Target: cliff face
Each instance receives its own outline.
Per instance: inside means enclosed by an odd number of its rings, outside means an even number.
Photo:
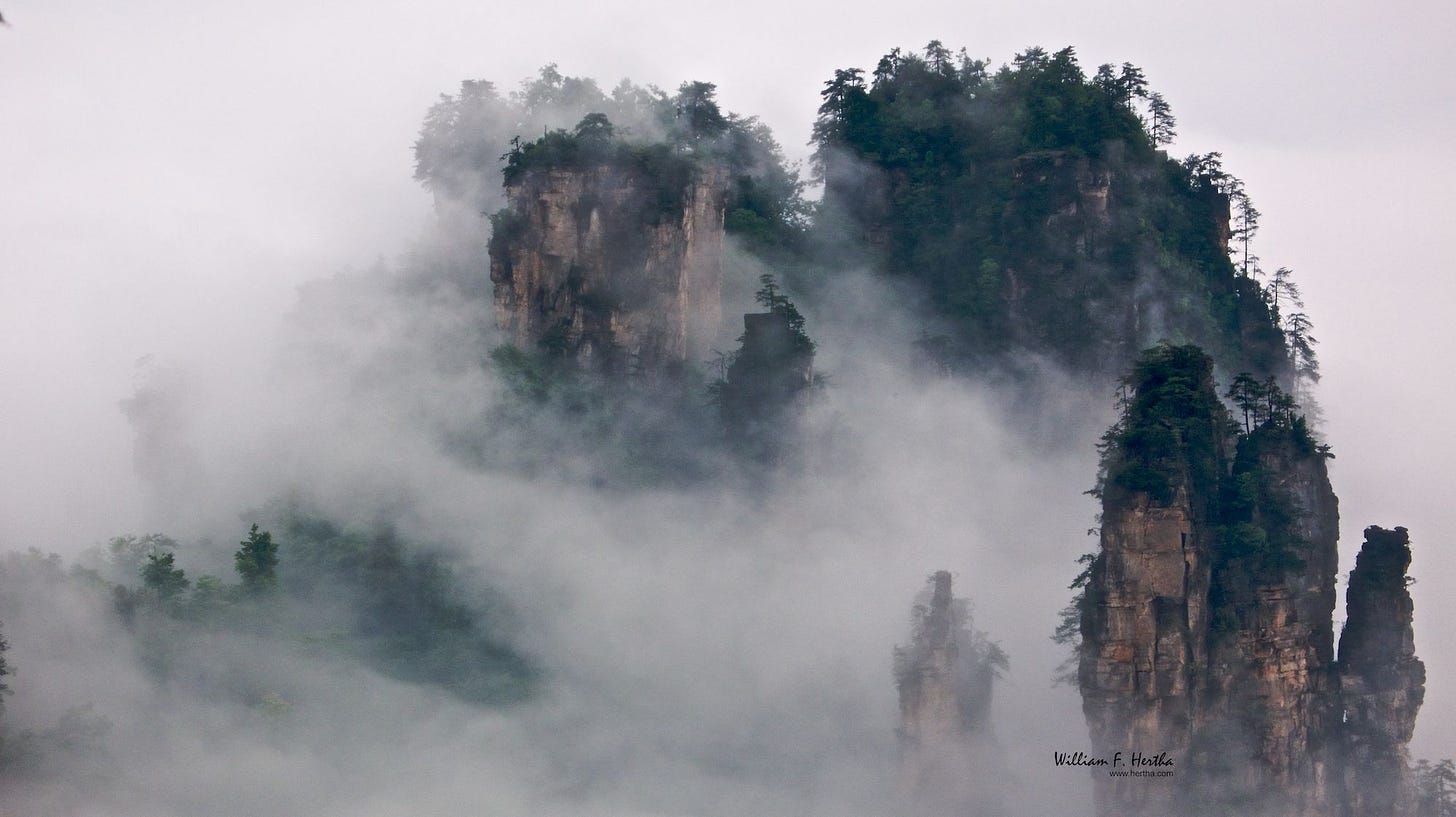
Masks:
[[[1187,423],[1173,434],[1173,447],[1150,453],[1136,468],[1121,472],[1104,488],[1100,554],[1094,562],[1082,609],[1082,647],[1078,677],[1094,753],[1155,756],[1165,751],[1179,763],[1191,751],[1206,692],[1202,669],[1208,666],[1212,615],[1209,602],[1216,544],[1211,534],[1210,461],[1222,458],[1223,424],[1216,398],[1205,399],[1200,407],[1181,407]],[[1175,810],[1185,781],[1172,778],[1115,778],[1104,774],[1096,778],[1095,792],[1098,814],[1168,814]],[[1195,393],[1212,393],[1212,366],[1187,354],[1176,362],[1174,375],[1160,374],[1160,386]],[[1167,410],[1167,398],[1149,385],[1130,409],[1156,418]],[[1148,490],[1132,490],[1120,483],[1145,486]],[[1200,451],[1190,451],[1194,439],[1201,441]]]
[[[1212,596],[1215,617],[1205,705],[1190,762],[1202,769],[1218,771],[1201,779],[1204,797],[1216,802],[1259,802],[1276,814],[1331,815],[1338,806],[1337,793],[1326,782],[1338,748],[1338,689],[1331,670],[1334,654],[1332,622],[1338,561],[1338,508],[1322,455],[1300,450],[1289,435],[1261,429],[1243,440],[1231,476],[1265,494],[1248,515],[1252,526],[1265,536],[1266,550],[1240,554],[1226,543],[1217,554]]]
[[[1425,666],[1414,653],[1413,604],[1406,586],[1406,573],[1411,557],[1408,533],[1402,526],[1389,531],[1373,526],[1365,529],[1365,540],[1350,578],[1347,594],[1347,620],[1341,635],[1338,671],[1345,716],[1344,744],[1345,756],[1344,780],[1351,816],[1409,814],[1407,745],[1413,733],[1416,716],[1424,698]]]
[[[524,349],[544,348],[606,371],[649,373],[703,357],[721,318],[721,257],[727,173],[722,168],[704,167],[683,179],[665,179],[639,168],[609,162],[582,169],[532,169],[507,188],[508,208],[495,219],[496,229],[490,245],[490,268],[499,325],[513,344]]]
[[[1425,671],[1414,655],[1410,600],[1403,581],[1410,556],[1403,532],[1370,537],[1351,578],[1348,621],[1336,664],[1332,625],[1337,567],[1338,507],[1322,456],[1293,418],[1274,418],[1245,435],[1233,435],[1215,395],[1206,358],[1172,355],[1147,368],[1121,425],[1111,434],[1100,551],[1092,567],[1083,606],[1079,682],[1095,756],[1168,753],[1174,764],[1170,778],[1094,776],[1098,815],[1151,815],[1231,812],[1289,816],[1394,814]]]
[[[1208,543],[1201,542],[1186,488],[1167,504],[1135,501],[1104,515],[1101,562],[1095,566],[1084,623],[1084,645],[1080,673],[1084,709],[1095,753],[1101,751],[1188,754],[1198,689],[1194,666],[1206,664],[1207,594],[1209,571]],[[1177,792],[1173,780],[1098,778],[1095,791],[1098,813],[1169,813]]]

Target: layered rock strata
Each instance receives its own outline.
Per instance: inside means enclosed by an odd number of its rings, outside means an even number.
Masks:
[[[490,247],[490,272],[499,326],[511,342],[523,349],[545,349],[601,370],[626,373],[655,372],[704,357],[721,318],[721,265],[727,173],[719,167],[699,167],[680,184],[657,177],[643,169],[613,162],[580,169],[537,168],[526,172],[507,189],[508,207],[496,219]]]
[[[1226,413],[1215,397],[1211,366],[1202,354],[1162,366],[1157,381],[1141,382],[1108,453],[1111,478],[1104,487],[1101,538],[1082,604],[1079,680],[1094,756],[1167,755],[1173,764],[1164,777],[1093,775],[1098,815],[1150,815],[1216,813],[1360,817],[1401,814],[1406,750],[1422,698],[1424,667],[1415,657],[1406,570],[1411,557],[1405,532],[1371,529],[1350,582],[1347,621],[1336,660],[1332,623],[1337,569],[1338,504],[1329,482],[1324,455],[1293,418],[1270,421],[1244,435],[1231,434]]]

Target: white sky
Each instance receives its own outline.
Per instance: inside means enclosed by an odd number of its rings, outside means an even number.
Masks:
[[[1058,3],[735,2],[698,6],[657,1],[578,4],[422,2],[207,3],[155,0],[126,4],[0,0],[0,136],[0,547],[74,550],[136,526],[141,510],[130,470],[130,437],[115,404],[128,394],[139,357],[232,362],[260,353],[300,281],[398,254],[428,219],[428,197],[412,182],[410,147],[426,107],[465,78],[491,78],[507,89],[547,61],[610,85],[623,76],[669,88],[688,78],[717,82],[726,108],[764,117],[792,155],[803,155],[820,85],[836,67],[869,66],[890,47],[918,48],[933,37],[999,63],[1027,45],[1076,46],[1086,70],[1104,61],[1137,63],[1171,102],[1180,121],[1179,153],[1220,150],[1265,215],[1258,250],[1268,268],[1286,264],[1300,273],[1326,374],[1321,396],[1336,454],[1332,475],[1341,500],[1346,571],[1365,524],[1407,525],[1416,546],[1417,645],[1432,675],[1416,754],[1456,755],[1437,723],[1455,710],[1456,556],[1447,544],[1456,528],[1449,471],[1456,455],[1449,424],[1451,320],[1456,291],[1444,245],[1452,224],[1446,202],[1456,185],[1451,102],[1456,84],[1446,53],[1456,34],[1456,5],[1433,2]]]

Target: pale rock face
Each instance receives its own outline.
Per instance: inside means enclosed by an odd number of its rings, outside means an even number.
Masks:
[[[498,225],[490,246],[490,277],[494,284],[498,324],[510,341],[526,351],[545,346],[595,368],[632,373],[652,373],[704,358],[721,319],[721,265],[727,173],[719,167],[702,168],[681,190],[661,190],[641,171],[605,164],[579,170],[531,170],[508,189],[508,214]]]
[[[1109,493],[1105,498],[1100,559],[1093,571],[1084,621],[1080,683],[1094,754],[1170,752],[1177,764],[1171,780],[1094,776],[1098,815],[1162,815],[1231,807],[1246,813],[1285,817],[1402,815],[1406,750],[1423,693],[1424,667],[1414,654],[1410,597],[1404,586],[1409,556],[1404,530],[1367,542],[1350,583],[1348,620],[1336,664],[1332,628],[1337,566],[1338,507],[1322,456],[1279,443],[1260,452],[1260,463],[1292,510],[1296,563],[1281,568],[1259,567],[1236,559],[1218,560],[1214,529],[1185,481],[1163,505],[1140,493]]]
[[[1186,488],[1180,488],[1167,506],[1154,505],[1142,494],[1131,503],[1103,513],[1101,570],[1095,572],[1089,633],[1085,634],[1080,673],[1084,713],[1087,718],[1094,756],[1169,753],[1178,763],[1188,755],[1199,681],[1194,667],[1206,662],[1207,602],[1210,571],[1208,548],[1201,540]],[[1113,778],[1104,772],[1094,778],[1098,814],[1168,814],[1174,809],[1181,781],[1175,778]]]

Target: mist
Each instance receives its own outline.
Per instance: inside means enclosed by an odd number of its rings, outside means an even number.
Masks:
[[[626,490],[586,478],[572,465],[543,475],[472,469],[443,444],[438,430],[474,423],[504,389],[460,358],[479,305],[405,296],[379,270],[312,284],[288,318],[275,360],[260,367],[155,368],[125,406],[134,427],[148,525],[183,539],[178,562],[189,567],[224,561],[252,509],[286,493],[326,517],[366,527],[385,514],[407,540],[445,543],[458,571],[505,597],[516,626],[511,635],[545,679],[538,697],[502,710],[467,707],[447,694],[404,684],[301,646],[229,633],[181,642],[209,678],[158,682],[103,604],[62,600],[67,622],[31,622],[24,611],[57,603],[22,593],[2,610],[18,674],[7,722],[41,731],[81,701],[111,721],[93,753],[76,758],[114,813],[200,813],[219,800],[258,813],[435,813],[486,802],[504,813],[817,813],[882,813],[909,807],[898,773],[890,647],[908,638],[909,605],[932,569],[952,569],[980,628],[1008,647],[1012,664],[994,710],[1009,764],[1037,770],[1046,748],[1081,742],[1076,693],[1049,681],[1063,656],[1047,639],[1094,507],[1082,494],[1096,468],[1092,449],[1065,442],[1095,436],[1107,413],[1071,383],[1046,385],[1035,406],[1008,392],[919,371],[911,362],[916,321],[869,275],[845,275],[818,300],[823,313],[863,318],[824,325],[821,364],[835,379],[807,420],[808,461],[762,485],[725,482]],[[1084,776],[1070,772],[1050,782],[1030,773],[983,781],[1038,813],[1086,802]],[[219,690],[239,683],[265,690],[252,702],[229,701]],[[511,431],[507,447],[550,449],[554,442]],[[38,680],[74,679],[35,701]],[[1037,433],[1039,423],[1064,429],[1062,440]],[[532,427],[571,435],[566,423]]]
[[[1438,544],[1454,522],[1439,475],[1456,452],[1439,425],[1451,282],[1440,273],[1441,195],[1456,179],[1448,153],[1450,76],[1428,56],[1453,22],[1447,7],[1413,3],[1385,14],[1334,6],[1314,26],[1291,12],[1229,7],[1214,19],[1160,6],[1112,14],[1051,3],[1002,9],[939,8],[918,18],[824,4],[743,8],[709,19],[651,6],[582,9],[255,5],[204,10],[166,2],[125,10],[5,2],[0,57],[3,74],[0,218],[0,453],[0,551],[60,553],[68,565],[120,533],[169,533],[189,574],[222,572],[247,525],[286,495],[341,523],[368,529],[386,515],[406,540],[434,545],[471,590],[500,600],[509,637],[541,675],[538,695],[505,707],[482,707],[301,646],[231,635],[188,646],[219,674],[256,679],[281,705],[216,698],[214,684],[159,683],[105,604],[38,565],[13,560],[0,611],[14,668],[3,724],[47,743],[50,772],[2,796],[20,812],[96,814],[441,814],[482,807],[504,814],[880,814],[903,810],[890,649],[908,637],[910,604],[932,570],[950,569],[980,628],[1011,654],[990,721],[1008,772],[983,784],[1011,795],[1015,814],[1088,813],[1090,783],[1081,773],[1049,768],[1048,752],[1085,746],[1078,694],[1050,682],[1064,655],[1048,638],[1095,519],[1096,438],[1112,419],[1111,392],[1047,369],[1032,392],[940,376],[909,364],[924,319],[904,295],[853,269],[802,305],[831,385],[809,409],[805,461],[764,483],[733,479],[650,488],[604,484],[590,455],[562,460],[572,429],[501,430],[491,445],[547,468],[478,468],[443,441],[508,400],[508,388],[476,364],[495,342],[485,300],[399,287],[419,258],[484,256],[482,237],[439,232],[431,199],[410,177],[410,149],[428,106],[467,78],[490,78],[506,93],[548,61],[610,87],[622,76],[671,89],[684,78],[718,82],[724,107],[762,116],[795,159],[831,71],[937,37],[1000,61],[1029,44],[1077,45],[1084,62],[1136,60],[1177,106],[1184,130],[1177,152],[1223,151],[1265,210],[1264,256],[1300,269],[1327,372],[1320,390],[1343,512],[1344,572],[1366,524],[1407,525],[1415,545],[1416,648],[1431,670],[1415,756],[1451,756],[1439,726],[1453,712],[1449,583],[1456,566]],[[759,269],[740,255],[728,260],[722,349],[731,343]],[[1358,54],[1373,67],[1334,83],[1324,73]]]

